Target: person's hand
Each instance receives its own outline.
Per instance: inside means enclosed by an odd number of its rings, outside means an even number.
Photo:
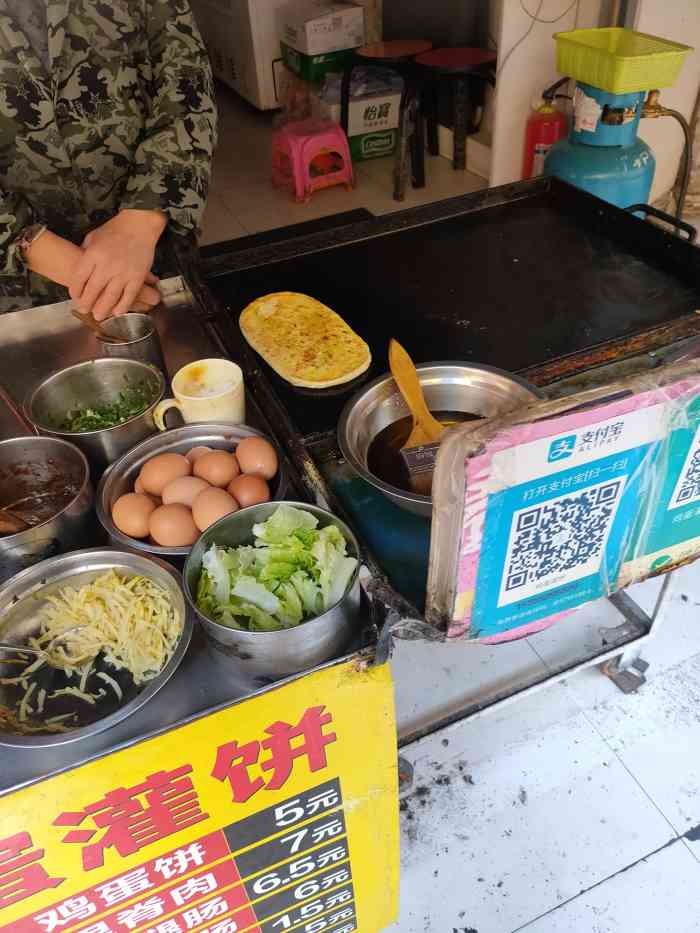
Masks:
[[[66,239],[47,231],[24,252],[24,258],[28,266],[32,271],[68,288],[73,280],[73,272],[83,257],[82,249]],[[136,311],[148,311],[154,306],[152,285],[157,283],[157,278],[150,273],[131,307]]]
[[[160,300],[160,294],[154,286],[158,280],[151,273],[157,242],[166,225],[165,215],[156,211],[122,210],[114,217],[88,234],[82,242],[82,257],[73,270],[68,292],[82,314],[92,313],[97,320],[129,312],[138,294],[140,301],[155,306]]]

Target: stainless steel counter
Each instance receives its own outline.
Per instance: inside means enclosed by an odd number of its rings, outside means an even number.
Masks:
[[[48,749],[0,749],[0,793],[5,793],[25,783],[103,755],[203,712],[252,693],[256,686],[232,680],[225,667],[209,654],[201,633],[197,629],[184,662],[169,683],[141,710],[111,730],[90,739]],[[98,345],[92,333],[70,315],[71,301],[4,315],[0,319],[0,383],[19,405],[30,389],[52,371],[99,355]],[[223,355],[199,320],[181,279],[175,278],[161,283],[165,305],[156,312],[156,320],[170,376],[189,360]],[[0,439],[27,433],[0,400]],[[86,548],[101,542],[85,541]]]
[[[81,361],[101,356],[98,343],[92,332],[71,315],[72,302],[65,302],[1,315],[0,320],[0,382],[20,406],[30,389],[52,372]],[[192,359],[222,355],[195,317],[190,298],[181,277],[161,281],[164,304],[154,315],[163,348],[167,368],[171,376],[182,366]],[[4,405],[0,405],[0,437],[15,436],[24,432]]]

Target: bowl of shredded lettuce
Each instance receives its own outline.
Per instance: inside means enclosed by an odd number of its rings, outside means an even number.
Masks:
[[[349,648],[360,627],[359,547],[353,533],[343,521],[321,508],[307,504],[269,502],[248,508],[226,516],[206,530],[190,552],[183,574],[185,592],[213,649],[228,658],[242,675],[266,683],[311,668],[339,656]]]

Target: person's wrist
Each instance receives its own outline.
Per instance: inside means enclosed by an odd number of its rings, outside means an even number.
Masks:
[[[119,210],[119,217],[129,225],[136,233],[153,240],[155,244],[163,232],[167,224],[167,217],[163,212],[155,210],[146,210],[127,208]]]
[[[26,227],[22,232],[18,241],[18,245],[20,254],[25,261],[28,261],[32,246],[46,233],[48,228],[45,224],[37,223]]]

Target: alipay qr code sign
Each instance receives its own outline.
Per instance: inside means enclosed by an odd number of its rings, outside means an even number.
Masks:
[[[577,488],[574,477],[570,477],[569,492],[513,512],[505,556],[505,571],[502,575],[497,604],[500,608],[564,585],[598,574],[608,541],[623,494],[627,477],[624,473],[614,479],[583,488]],[[617,472],[616,464],[610,466]]]
[[[640,514],[626,562],[622,570],[622,584],[626,585],[670,564],[690,559],[700,553],[700,399],[697,382],[680,386],[672,399],[668,403],[668,436],[656,459],[656,472],[646,507]]]
[[[671,496],[668,508],[673,509],[694,504],[700,500],[700,432],[696,432],[683,464]]]
[[[666,406],[660,403],[635,408],[628,398],[591,411],[581,411],[544,422],[524,425],[509,429],[508,443],[467,462],[467,487],[477,488],[481,476],[485,502],[475,574],[469,637],[483,639],[526,628],[614,591],[645,492],[666,430]],[[468,566],[473,538],[465,527],[462,558]],[[460,586],[470,586],[469,573],[464,573]]]

